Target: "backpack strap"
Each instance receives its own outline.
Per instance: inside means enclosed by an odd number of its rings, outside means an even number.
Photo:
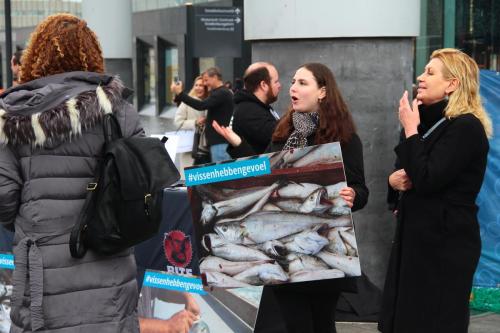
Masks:
[[[103,165],[103,161],[98,161],[96,167],[94,182],[88,183],[86,188],[87,192],[84,204],[76,222],[71,231],[69,246],[72,257],[77,258],[82,258],[85,254],[87,250],[85,243],[85,233],[89,219],[92,218],[91,214],[94,214],[95,210],[96,195],[96,191],[99,185],[100,178]],[[104,134],[105,143],[103,149],[103,154],[107,142],[108,143],[122,137],[122,133],[117,118],[112,114],[108,114],[104,116],[102,125]]]
[[[70,236],[70,240],[69,244],[70,250],[72,257],[77,258],[82,258],[85,254],[87,250],[85,246],[85,233],[87,226],[87,222],[92,217],[88,215],[95,213],[96,191],[99,183],[101,171],[101,164],[103,163],[98,163],[96,170],[95,181],[87,184],[87,192],[84,204],[80,213],[77,221],[73,227]]]

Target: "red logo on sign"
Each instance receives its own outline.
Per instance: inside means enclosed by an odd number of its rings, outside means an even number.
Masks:
[[[167,260],[174,266],[183,268],[189,265],[192,259],[192,247],[190,239],[190,236],[186,236],[183,232],[178,230],[175,230],[165,234],[164,241],[164,250]]]

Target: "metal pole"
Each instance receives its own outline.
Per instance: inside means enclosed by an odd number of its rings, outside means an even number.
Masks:
[[[11,0],[4,0],[5,23],[6,45],[6,55],[5,59],[6,65],[6,83],[7,87],[12,86],[12,82],[13,76],[11,69],[12,46],[12,40],[11,17]]]

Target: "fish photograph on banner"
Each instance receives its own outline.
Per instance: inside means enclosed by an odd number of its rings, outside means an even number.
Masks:
[[[238,159],[216,164],[198,166],[185,169],[196,237],[199,245],[200,273],[205,284],[212,287],[235,288],[360,276],[361,272],[354,228],[350,209],[339,193],[341,189],[347,187],[340,145],[338,142]]]
[[[256,287],[226,290],[220,289],[207,293],[204,289],[200,279],[195,277],[175,276],[167,272],[146,270],[138,304],[138,315],[141,321],[148,319],[157,320],[156,324],[165,332],[184,332],[182,324],[188,316],[193,323],[189,328],[189,333],[214,333],[218,332],[239,333],[249,333],[253,332],[257,315],[262,289],[261,287]]]
[[[11,300],[13,288],[13,283],[12,278],[14,266],[14,258],[12,254],[8,253],[0,253],[0,333],[9,333],[10,331],[11,322],[10,318]]]
[[[198,246],[196,242],[187,191],[185,187],[164,188],[162,219],[158,233],[150,239],[137,245],[134,252],[138,270],[138,284],[141,291],[138,310],[139,317],[155,319],[165,332],[171,332],[183,331],[179,326],[188,317],[194,321],[188,332],[192,333],[225,332],[252,333],[257,315],[262,291],[261,287],[255,286],[244,288],[210,290],[203,286],[199,273],[198,258]]]

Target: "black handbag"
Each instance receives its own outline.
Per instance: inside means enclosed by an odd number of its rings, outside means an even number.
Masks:
[[[161,222],[161,218],[163,189],[177,181],[180,177],[179,173],[164,147],[164,143],[157,138],[143,137],[136,137],[124,138],[115,115],[109,114],[103,118],[103,128],[105,140],[102,159],[97,165],[95,181],[87,185],[87,196],[82,210],[77,222],[73,228],[70,237],[70,251],[72,256],[76,258],[83,258],[88,248],[105,255],[112,255],[135,245],[155,235],[158,231]]]
[[[194,165],[209,163],[210,161],[210,154],[206,140],[205,131],[205,125],[200,125],[196,124],[191,155],[194,160]]]

